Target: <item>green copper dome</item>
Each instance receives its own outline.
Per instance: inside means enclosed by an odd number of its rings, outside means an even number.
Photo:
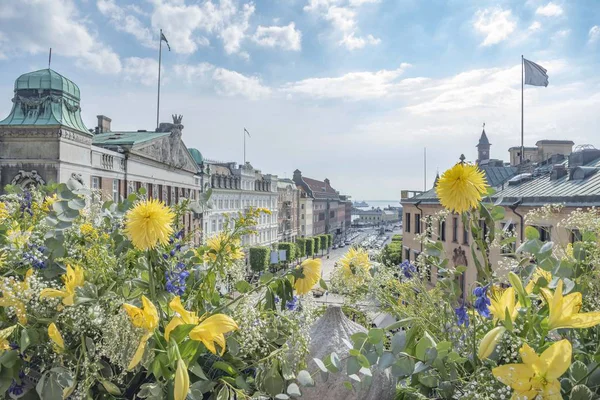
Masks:
[[[91,135],[81,119],[80,109],[80,91],[77,85],[70,80],[50,69],[44,69],[21,75],[15,82],[13,104],[13,108],[9,116],[0,122],[0,126],[52,126],[57,125],[62,126]]]
[[[198,149],[192,148],[188,148],[189,153],[190,153],[197,164],[199,165],[203,163],[203,157],[201,153]]]

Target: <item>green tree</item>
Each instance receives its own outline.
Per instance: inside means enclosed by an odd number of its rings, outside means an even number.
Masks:
[[[319,236],[315,236],[314,238],[313,236],[313,253],[318,255],[318,254],[320,247],[320,238]]]
[[[282,242],[278,244],[278,250],[285,250],[286,252],[286,261],[289,262],[295,259],[296,257],[296,244],[294,243],[286,242]]]
[[[252,247],[249,249],[249,253],[250,265],[252,270],[258,272],[266,271],[269,265],[270,248],[266,247]]]
[[[314,242],[313,238],[307,238],[305,244],[305,255],[309,257],[313,255],[314,251]]]
[[[297,238],[296,241],[296,257],[299,258],[307,256],[306,252],[306,248],[307,240],[304,238]]]

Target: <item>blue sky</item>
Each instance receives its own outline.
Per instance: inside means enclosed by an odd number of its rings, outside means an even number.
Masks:
[[[551,81],[547,88],[525,87],[526,146],[540,139],[572,139],[578,144],[590,143],[600,147],[597,131],[600,120],[600,5],[599,1],[373,0],[221,0],[202,1],[182,0],[26,0],[17,2],[0,0],[0,114],[6,115],[11,107],[12,84],[19,74],[46,67],[48,48],[53,47],[53,68],[76,82],[81,87],[84,121],[93,129],[97,113],[113,118],[113,130],[153,129],[155,123],[158,31],[162,28],[173,50],[163,52],[161,119],[167,121],[172,113],[184,114],[184,141],[211,159],[242,161],[242,127],[253,133],[248,143],[248,160],[265,172],[290,177],[297,167],[307,176],[319,179],[329,178],[335,188],[358,199],[398,199],[401,189],[423,189],[423,147],[428,147],[428,180],[431,184],[437,171],[450,167],[462,152],[473,161],[476,157],[475,146],[484,121],[492,145],[492,158],[508,159],[507,148],[520,143],[520,54],[546,67]]]

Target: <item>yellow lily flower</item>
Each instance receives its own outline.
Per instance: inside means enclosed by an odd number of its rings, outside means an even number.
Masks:
[[[239,329],[235,321],[230,317],[224,314],[216,314],[204,319],[198,317],[196,313],[185,310],[182,305],[178,295],[170,302],[169,307],[180,315],[172,318],[165,330],[165,339],[168,340],[170,333],[178,326],[184,324],[198,324],[192,329],[189,334],[190,339],[202,342],[208,350],[215,354],[217,353],[215,343],[219,345],[221,349],[221,355],[225,352],[226,342],[224,335],[226,333]]]
[[[550,271],[546,271],[538,267],[537,267],[532,275],[530,280],[527,285],[525,289],[527,293],[527,294],[531,294],[539,278],[544,278],[549,284],[552,279],[552,275]]]
[[[48,328],[48,335],[50,339],[54,342],[54,349],[56,353],[60,353],[64,351],[65,345],[64,346],[64,341],[61,334],[58,329],[54,323],[51,323]]]
[[[523,364],[508,364],[497,367],[492,370],[493,375],[502,383],[511,387],[515,391],[511,399],[531,399],[540,398],[544,400],[561,400],[559,378],[566,372],[571,364],[572,350],[571,343],[565,339],[553,344],[539,356],[535,352],[529,345],[525,344],[519,350]]]
[[[487,333],[482,340],[479,346],[478,353],[478,358],[482,360],[486,359],[491,355],[495,348],[499,340],[507,329],[503,326],[498,326]]]
[[[70,306],[74,304],[75,291],[77,287],[83,286],[84,282],[84,272],[82,268],[77,265],[73,268],[67,264],[66,273],[61,276],[64,283],[64,289],[60,290],[48,288],[44,289],[40,292],[40,298],[44,298],[51,297],[49,298],[61,297],[63,298],[62,303],[67,306]]]
[[[494,322],[498,321],[505,321],[506,311],[507,309],[511,319],[514,322],[518,314],[518,303],[515,298],[515,290],[513,286],[503,290],[497,287],[493,287],[490,299],[491,303],[489,307],[490,311],[494,317]]]
[[[5,252],[0,252],[0,268],[3,268],[4,266],[4,264],[7,258],[7,253]]]
[[[576,292],[563,296],[563,281],[559,279],[554,295],[548,288],[542,288],[541,292],[549,307],[548,326],[548,330],[563,328],[588,328],[600,324],[600,312],[596,312],[578,313],[582,305],[582,293]]]
[[[33,269],[29,269],[26,274],[22,282],[17,281],[12,278],[0,284],[0,289],[2,292],[2,297],[0,297],[0,307],[12,307],[20,324],[25,325],[27,324],[27,315],[25,303],[20,299],[16,297],[16,294],[22,294],[29,290],[29,279],[33,274]]]
[[[16,329],[17,325],[13,325],[13,326],[0,330],[0,353],[1,353],[11,348],[8,339],[14,330]]]
[[[129,304],[123,304],[124,308],[131,320],[134,326],[145,330],[145,332],[141,339],[137,349],[128,367],[129,370],[133,369],[141,360],[143,356],[147,342],[153,334],[154,330],[158,327],[159,319],[158,313],[156,308],[152,302],[144,296],[142,296],[142,308],[137,307]]]
[[[175,375],[174,388],[174,400],[185,400],[189,391],[189,387],[190,385],[189,380],[189,376],[188,372],[187,367],[184,361],[180,358],[178,361]]]

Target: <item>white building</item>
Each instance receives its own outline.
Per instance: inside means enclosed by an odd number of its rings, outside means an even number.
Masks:
[[[207,236],[211,236],[223,230],[228,215],[233,216],[251,207],[258,208],[265,208],[271,211],[271,215],[262,214],[256,227],[257,235],[248,235],[242,238],[242,244],[249,246],[266,246],[277,242],[278,218],[278,208],[277,175],[263,174],[248,162],[244,165],[237,165],[233,162],[224,163],[205,160],[207,171],[210,175],[212,191],[211,202],[213,207],[204,214],[204,231]]]
[[[305,193],[301,191],[299,199],[299,230],[300,228],[299,237],[311,237],[313,234],[313,199],[305,194]]]

